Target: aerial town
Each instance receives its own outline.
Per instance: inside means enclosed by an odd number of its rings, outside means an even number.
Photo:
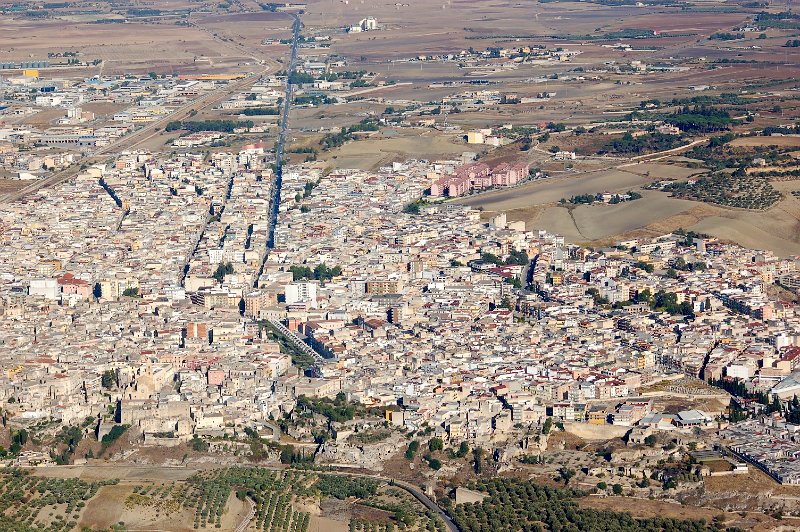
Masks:
[[[30,6],[0,1],[5,36],[0,41],[0,531],[135,530],[325,531],[640,530],[791,530],[800,528],[800,200],[797,59],[787,54],[766,77],[735,81],[714,69],[755,69],[767,47],[791,48],[797,16],[769,5],[732,4],[720,20],[690,6],[707,35],[657,25],[672,5],[537,2],[535,15],[563,29],[562,12],[581,23],[571,34],[498,35],[477,4],[513,26],[516,8],[479,1],[457,16],[449,3],[434,10],[418,1],[389,8],[324,1],[282,4],[231,2],[67,2]],[[408,20],[469,35],[434,41]],[[649,31],[612,25],[616,11],[633,13]],[[24,37],[27,28],[65,33],[44,45]],[[145,46],[134,29],[152,29]],[[119,44],[102,45],[116,28]]]

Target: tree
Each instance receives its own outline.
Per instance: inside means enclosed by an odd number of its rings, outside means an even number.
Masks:
[[[514,310],[514,306],[511,300],[508,296],[504,296],[498,306],[502,308],[504,308],[508,310]]]
[[[672,261],[673,268],[684,271],[688,270],[688,266],[685,260],[681,257],[678,257]]]
[[[473,449],[474,467],[474,471],[479,475],[482,471],[482,462],[484,451],[481,447],[477,447]]]
[[[420,201],[416,201],[405,205],[402,212],[408,214],[412,214],[417,215],[420,211]]]
[[[650,435],[646,437],[644,441],[647,446],[653,447],[656,445],[657,439],[655,435]]]
[[[438,437],[434,437],[429,440],[428,445],[430,452],[442,451],[444,447],[442,439]]]
[[[458,449],[454,452],[451,451],[451,458],[462,458],[466,456],[469,451],[469,445],[465,442],[461,442]]]
[[[559,474],[560,478],[564,481],[564,486],[568,485],[569,481],[575,476],[576,472],[572,469],[562,467],[559,470]]]
[[[200,438],[195,434],[189,443],[191,447],[194,451],[201,452],[207,452],[209,449],[209,444]]]
[[[307,279],[311,279],[313,275],[312,271],[309,267],[305,266],[296,266],[294,265],[289,268],[289,270],[293,275],[293,281],[297,281]]]
[[[782,412],[782,406],[781,401],[778,395],[776,394],[774,395],[773,396],[773,400],[771,405],[769,409],[768,409],[770,413],[775,412]]]
[[[405,453],[405,458],[408,460],[413,460],[414,457],[420,446],[419,441],[413,440],[409,445]]]
[[[117,385],[118,385],[117,376],[116,371],[112,370],[107,370],[102,373],[101,379],[101,383],[102,387],[106,389],[110,389]]]
[[[128,288],[124,290],[122,295],[125,297],[138,297],[139,288],[138,287],[134,287],[132,288]]]
[[[213,277],[217,282],[222,283],[226,275],[234,273],[234,269],[232,264],[233,263],[229,262],[225,264],[220,263],[214,273]]]
[[[506,265],[520,265],[525,266],[530,263],[530,259],[525,251],[519,251],[512,249],[509,254],[509,256],[506,260]]]
[[[623,493],[623,489],[621,485],[617,483],[612,486],[612,492],[616,495],[620,495]]]
[[[652,305],[652,293],[649,288],[645,288],[645,289],[639,292],[636,297],[636,302],[641,303],[647,303],[648,305]]]

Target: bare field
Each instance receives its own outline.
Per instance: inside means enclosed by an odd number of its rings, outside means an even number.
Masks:
[[[565,177],[557,177],[533,182],[509,189],[500,190],[459,199],[456,202],[476,207],[481,207],[489,211],[506,211],[525,208],[530,206],[556,203],[562,198],[568,198],[575,195],[607,191],[614,192],[623,192],[640,186],[653,180],[656,176],[649,177],[635,174],[630,172],[611,169]]]
[[[198,26],[222,38],[230,39],[236,43],[250,49],[252,53],[259,55],[267,49],[262,43],[264,39],[273,39],[278,40],[291,38],[291,29],[293,18],[283,13],[266,12],[208,15],[192,19]],[[275,46],[273,51],[281,55],[287,55],[289,46]]]
[[[131,485],[103,486],[94,498],[89,501],[81,517],[80,525],[105,529],[118,522],[124,522],[126,526],[135,529],[165,529],[177,532],[187,532],[192,531],[193,513],[187,510],[161,516],[157,516],[154,510],[138,506],[130,508],[126,507],[125,502],[126,498],[133,493]]]
[[[156,466],[131,466],[120,464],[112,466],[108,465],[64,466],[35,468],[34,473],[39,476],[59,478],[80,478],[84,480],[106,480],[115,478],[134,481],[179,481],[186,480],[198,471],[197,469],[164,467]]]
[[[127,24],[66,24],[62,21],[37,21],[2,19],[0,23],[0,53],[5,59],[20,60],[34,58],[47,59],[47,52],[79,51],[82,60],[102,59],[105,63],[101,71],[106,74],[155,71],[161,73],[196,71],[241,71],[252,58],[236,54],[228,44],[219,42],[206,32],[196,28],[175,25],[131,23]],[[196,62],[195,58],[209,58],[209,61]],[[100,66],[94,68],[94,72],[100,72]]]
[[[781,485],[764,473],[756,468],[751,467],[746,475],[736,475],[736,489],[749,494],[758,494],[773,497],[796,497],[800,496],[800,486],[792,485]],[[731,490],[730,478],[720,477],[711,477],[704,479],[705,489],[711,492],[725,492]]]
[[[95,528],[105,529],[116,523],[123,522],[129,530],[143,529],[150,530],[168,530],[172,532],[188,532],[193,530],[194,512],[190,509],[181,508],[172,511],[162,510],[148,506],[126,504],[126,500],[133,492],[133,484],[121,484],[101,487],[97,495],[86,506],[81,518],[80,525]],[[230,493],[222,518],[221,530],[234,530],[247,513],[249,507]],[[205,529],[214,529],[212,524]]]
[[[735,139],[730,143],[732,146],[753,147],[765,147],[769,146],[792,147],[800,147],[800,136],[759,136],[757,137],[743,137]]]
[[[18,190],[24,187],[26,183],[25,181],[16,180],[12,179],[4,179],[0,178],[0,195]]]
[[[575,225],[584,238],[593,241],[604,239],[649,225],[649,224],[684,211],[694,206],[690,201],[672,199],[662,193],[645,191],[642,199],[631,202],[614,205],[581,206],[575,209],[573,213]]]
[[[310,532],[347,532],[349,529],[348,523],[316,515],[311,515],[308,530]]]
[[[384,138],[377,137],[348,143],[338,149],[320,154],[320,159],[333,164],[340,168],[356,168],[372,170],[382,165],[397,161],[403,161],[411,158],[420,159],[435,159],[451,156],[459,156],[464,152],[473,150],[458,139],[433,134],[426,130],[421,130],[417,136],[405,135],[396,137]]]
[[[577,499],[578,506],[585,508],[592,508],[601,510],[624,511],[630,513],[635,517],[666,517],[682,519],[703,519],[707,522],[711,522],[714,518],[722,514],[721,510],[713,508],[700,507],[640,498],[633,501],[629,498],[591,496]],[[794,519],[779,521],[770,516],[759,513],[727,514],[725,518],[725,525],[729,527],[734,526],[760,532],[775,530],[782,525],[792,527],[800,526],[800,520]],[[715,480],[722,480],[730,486],[731,477],[715,477]],[[736,480],[740,480],[737,475]]]
[[[641,199],[616,205],[557,206],[559,199],[581,194],[591,194],[605,191],[620,192],[635,189],[653,180],[684,178],[699,171],[674,165],[644,163],[630,167],[592,172],[572,177],[557,177],[512,188],[455,200],[460,203],[483,208],[489,212],[507,212],[509,219],[525,221],[529,230],[540,228],[563,235],[567,240],[590,245],[609,244],[618,238],[653,237],[681,228],[704,233],[751,248],[771,250],[781,255],[800,254],[800,200],[791,195],[789,191],[800,189],[800,182],[793,181],[776,183],[776,188],[784,193],[784,199],[771,209],[764,211],[748,211],[721,207],[672,197],[664,192],[639,190],[644,195]]]

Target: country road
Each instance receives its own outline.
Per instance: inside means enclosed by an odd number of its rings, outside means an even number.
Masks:
[[[254,501],[250,497],[246,497],[245,499],[249,505],[250,509],[248,513],[242,521],[235,530],[235,532],[244,532],[248,528],[250,523],[255,516],[256,510],[256,505]]]

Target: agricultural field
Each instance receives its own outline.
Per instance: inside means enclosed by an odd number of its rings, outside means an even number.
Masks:
[[[669,517],[634,518],[629,513],[613,512],[602,512],[579,507],[575,500],[583,493],[556,489],[514,479],[495,479],[475,482],[471,487],[488,495],[482,502],[458,505],[451,511],[455,521],[461,530],[470,531],[497,529],[523,530],[542,522],[549,531],[568,524],[579,530],[606,530],[610,529],[624,531],[649,530],[666,530],[698,531],[715,530],[699,519],[677,519]]]
[[[43,531],[54,532],[75,530],[87,504],[103,487],[115,485],[119,480],[94,481],[90,482],[75,478],[62,479],[37,477],[24,470],[13,469],[0,472],[0,529],[14,532]]]
[[[110,468],[74,468],[49,468],[32,473],[22,469],[10,469],[0,473],[0,530],[17,532],[91,530],[164,529],[180,532],[196,530],[233,530],[241,524],[244,530],[278,532],[305,532],[309,530],[354,530],[374,532],[444,530],[444,524],[405,490],[378,480],[300,470],[275,471],[256,467],[236,467],[198,471],[177,471],[174,480],[157,467],[150,472],[116,469],[124,478],[107,478],[116,471]]]
[[[667,186],[663,189],[671,193],[675,197],[737,208],[755,210],[763,210],[769,208],[782,199],[781,195],[766,179],[736,171],[730,174],[724,173],[715,173],[698,179],[693,183],[675,183]]]

